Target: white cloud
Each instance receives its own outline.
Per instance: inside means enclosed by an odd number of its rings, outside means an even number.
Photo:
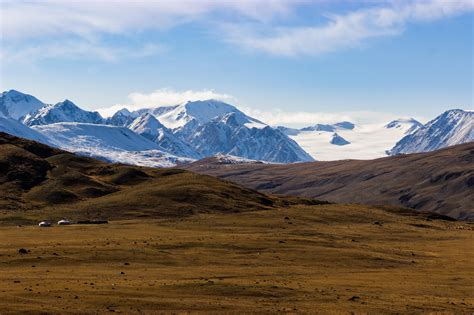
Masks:
[[[360,46],[367,39],[401,34],[409,23],[425,22],[462,14],[474,10],[474,0],[426,0],[424,1],[393,1],[391,5],[373,7],[356,10],[343,15],[327,14],[328,22],[324,25],[320,26],[261,28],[250,25],[245,26],[234,24],[226,24],[223,29],[228,35],[227,41],[250,50],[262,51],[270,54],[287,56],[308,55],[315,56],[342,49]]]
[[[211,29],[219,39],[245,49],[284,56],[319,55],[362,45],[369,39],[400,34],[411,23],[425,22],[457,15],[474,10],[474,0],[394,0],[385,2],[373,1],[361,1],[363,8],[343,14],[325,13],[327,20],[326,24],[295,26],[288,22],[305,21],[309,19],[298,19],[298,8],[302,5],[307,5],[304,9],[307,15],[317,18],[321,13],[321,8],[331,9],[331,5],[325,6],[320,3],[334,3],[327,0],[186,0],[174,1],[166,0],[132,1],[110,0],[83,0],[79,1],[57,0],[1,0],[1,15],[2,55],[7,56],[14,60],[26,55],[22,50],[39,53],[41,47],[52,57],[74,55],[69,39],[79,42],[78,52],[84,51],[86,46],[90,47],[91,56],[105,60],[117,60],[131,55],[123,48],[104,44],[106,35],[129,37],[133,37],[143,31],[154,31],[163,32],[170,28],[187,23],[195,23]],[[150,49],[148,54],[155,54],[161,50]],[[44,40],[42,45],[32,44],[29,40],[34,42]],[[54,51],[47,46],[54,46]]]
[[[289,14],[294,6],[308,0],[246,0],[242,1],[228,0],[184,0],[176,1],[164,0],[132,1],[110,0],[83,0],[79,1],[51,0],[26,1],[21,0],[2,0],[2,34],[5,39],[36,38],[40,36],[71,34],[87,38],[94,37],[99,33],[117,34],[128,33],[149,29],[166,29],[180,24],[208,19],[214,13],[224,14],[229,13],[253,20],[265,22],[279,16],[285,16]]]
[[[99,42],[91,42],[84,40],[67,40],[67,41],[51,43],[41,43],[20,48],[15,46],[3,48],[0,55],[0,60],[5,62],[32,63],[40,60],[60,58],[67,59],[77,59],[81,58],[90,59],[96,59],[108,62],[114,62],[125,59],[141,58],[158,54],[166,50],[165,46],[157,44],[147,43],[138,47],[133,46],[129,47],[125,46],[111,46],[105,45]]]
[[[110,117],[117,111],[124,108],[132,111],[144,108],[151,108],[163,106],[167,106],[181,104],[190,101],[204,100],[213,99],[225,101],[233,100],[233,97],[227,94],[218,93],[212,90],[203,90],[193,91],[195,90],[178,91],[167,88],[164,89],[159,89],[151,93],[143,93],[137,92],[129,94],[128,96],[130,103],[128,104],[119,104],[106,108],[102,108],[97,110],[102,115],[106,117]]]
[[[134,1],[112,0],[83,0],[79,1],[59,0],[1,0],[0,7],[2,44],[0,48],[0,58],[7,61],[35,61],[48,58],[70,58],[83,57],[109,61],[154,55],[163,51],[163,44],[158,45],[148,43],[134,44],[127,48],[105,40],[106,36],[120,37],[121,39],[138,38],[136,35],[144,31],[164,31],[175,26],[195,22],[209,25],[215,19],[249,20],[264,23],[276,17],[284,17],[291,13],[294,6],[309,0],[182,0],[178,1],[162,0],[142,0]]]

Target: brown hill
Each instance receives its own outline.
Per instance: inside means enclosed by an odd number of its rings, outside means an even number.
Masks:
[[[224,164],[213,158],[204,159],[182,167],[199,173],[211,175],[238,183],[247,187],[266,192],[315,198],[341,203],[354,203],[378,205],[382,204],[403,206],[425,211],[432,211],[459,219],[474,220],[474,142],[427,153],[395,156],[373,160],[350,160],[279,165],[263,164]]]
[[[295,203],[315,204],[317,201],[294,198],[290,199],[271,196],[228,182],[223,181],[213,177],[176,169],[157,169],[116,164],[110,164],[90,158],[78,156],[31,141],[14,137],[0,132],[0,213],[3,221],[22,223],[27,217],[35,222],[39,219],[57,219],[63,217],[89,219],[93,218],[112,219],[146,217],[182,217],[197,213],[241,212],[282,207]]]

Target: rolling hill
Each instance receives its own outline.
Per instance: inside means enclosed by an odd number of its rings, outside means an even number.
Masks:
[[[182,167],[186,169],[232,181],[251,188],[266,192],[315,198],[341,203],[353,203],[377,205],[385,204],[408,207],[418,210],[430,211],[460,219],[474,220],[474,143],[467,143],[432,152],[396,156],[367,161],[363,160],[350,160],[304,163],[281,165],[257,163],[233,164],[224,163],[215,158],[207,158]]]
[[[14,220],[21,213],[35,222],[40,218],[55,219],[62,217],[76,218],[95,218],[110,219],[148,217],[181,217],[199,213],[224,213],[252,211],[284,206],[294,203],[317,204],[314,200],[281,198],[268,195],[208,176],[177,169],[159,169],[108,163],[90,158],[77,155],[28,140],[12,136],[0,132],[0,207],[8,222]]]

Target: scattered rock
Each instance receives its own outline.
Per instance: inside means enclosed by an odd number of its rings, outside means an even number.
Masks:
[[[360,299],[360,297],[358,296],[353,296],[348,300],[351,301],[359,301]]]
[[[18,251],[19,254],[27,254],[29,251],[23,248],[20,248]]]

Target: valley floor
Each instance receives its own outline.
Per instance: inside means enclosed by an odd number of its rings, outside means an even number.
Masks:
[[[333,312],[409,313],[432,312],[474,313],[474,255],[472,226],[462,222],[432,221],[422,217],[405,216],[373,207],[342,205],[321,205],[230,214],[204,214],[178,219],[112,221],[108,225],[84,226],[76,225],[41,229],[35,226],[0,226],[0,313],[20,312],[102,312],[143,313],[160,311],[169,312],[234,312],[273,313],[278,311],[322,313]],[[24,254],[17,252],[21,247],[30,251]]]

